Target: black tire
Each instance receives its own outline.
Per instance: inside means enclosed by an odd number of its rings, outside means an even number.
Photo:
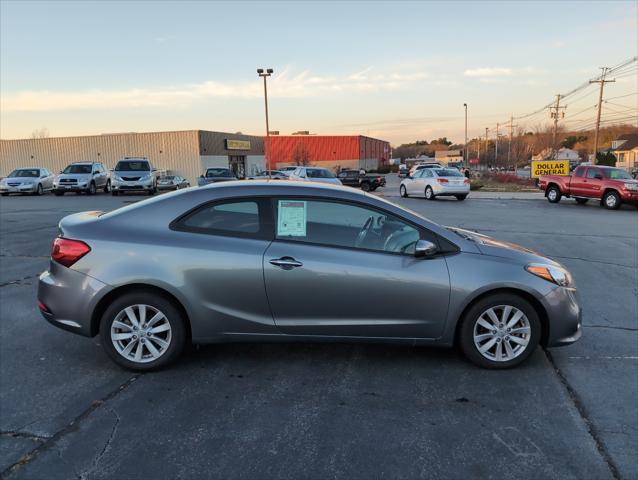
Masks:
[[[604,194],[602,200],[602,204],[606,209],[613,210],[620,208],[622,201],[618,193],[614,190],[610,190]]]
[[[43,188],[41,184],[38,184],[35,194],[37,196],[41,196],[43,193]]]
[[[370,189],[370,184],[367,182],[365,182],[361,184],[361,190],[363,190],[364,192],[368,192],[372,189]]]
[[[425,198],[429,200],[435,200],[436,198],[432,189],[430,186],[427,186],[424,193],[425,194]]]
[[[64,191],[60,191],[54,190],[54,192],[53,192],[55,196],[63,196],[65,192]]]
[[[458,338],[461,351],[471,362],[483,368],[492,369],[504,369],[517,366],[529,357],[537,347],[541,337],[541,325],[538,314],[532,305],[526,299],[514,294],[503,293],[490,295],[480,300],[470,307],[461,320],[461,324]],[[484,312],[493,307],[504,306],[512,306],[523,312],[529,323],[530,333],[526,347],[515,357],[507,361],[497,361],[488,359],[480,353],[474,342],[474,327]]]
[[[148,191],[148,195],[151,196],[153,196],[155,192],[155,189],[152,189]]]
[[[119,194],[119,192],[114,190],[111,190],[112,197],[113,196],[118,196]]]
[[[105,311],[100,321],[100,332],[101,342],[107,354],[113,361],[124,369],[141,372],[160,369],[176,361],[183,351],[186,341],[185,319],[180,310],[173,303],[162,296],[150,291],[139,290],[141,291],[127,293],[114,300]],[[127,307],[140,304],[148,305],[162,312],[170,325],[170,340],[168,346],[159,358],[143,363],[129,360],[117,351],[111,339],[111,327],[117,315]]]
[[[464,201],[466,199],[467,195],[455,195],[456,199],[459,201]]]
[[[96,192],[96,186],[94,182],[92,180],[86,192],[89,195],[94,195]]]
[[[9,196],[9,193],[2,193],[1,195],[4,197]]]
[[[111,184],[110,180],[107,180],[107,181],[104,188],[104,193],[109,193],[111,188]]]
[[[408,195],[406,187],[403,185],[401,185],[400,188],[400,196],[404,198],[408,198],[409,195]]]
[[[576,203],[580,205],[583,205],[587,203],[588,201],[588,199],[584,198],[575,198]]]
[[[552,203],[557,203],[561,201],[562,195],[559,188],[557,186],[553,185],[547,189],[546,196],[549,202]]]

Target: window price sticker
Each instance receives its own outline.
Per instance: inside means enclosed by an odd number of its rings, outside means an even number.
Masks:
[[[278,213],[277,236],[306,237],[307,208],[307,203],[303,201],[278,200]]]

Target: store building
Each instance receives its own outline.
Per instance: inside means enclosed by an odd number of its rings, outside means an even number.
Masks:
[[[271,168],[280,168],[284,166],[300,164],[318,166],[334,170],[346,168],[362,168],[366,170],[376,169],[380,166],[388,164],[391,152],[390,144],[385,141],[364,136],[334,136],[312,135],[296,135],[286,136],[272,135],[270,139],[270,146],[269,161]]]
[[[13,170],[20,167],[43,167],[57,173],[72,162],[97,161],[112,169],[119,160],[126,157],[146,157],[154,167],[186,178],[195,186],[197,177],[210,167],[230,167],[238,177],[255,174],[265,168],[262,136],[256,136],[199,130],[184,131],[141,133],[123,133],[88,136],[11,140],[0,140],[0,176],[5,176]]]

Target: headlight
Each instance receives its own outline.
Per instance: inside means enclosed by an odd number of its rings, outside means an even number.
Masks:
[[[123,179],[118,175],[113,175],[113,179],[116,181],[123,181]]]
[[[151,175],[143,175],[140,179],[140,181],[144,182],[145,181],[149,181],[151,179]]]
[[[530,273],[544,279],[563,287],[572,287],[573,281],[571,274],[563,268],[552,265],[544,264],[538,264],[534,263],[526,266],[525,269]]]
[[[630,190],[638,190],[638,184],[630,183],[625,183],[624,186],[625,189]]]

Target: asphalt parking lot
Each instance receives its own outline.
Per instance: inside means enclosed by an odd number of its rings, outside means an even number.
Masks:
[[[109,210],[146,197],[76,196],[10,197],[0,199],[0,469],[3,478],[61,479],[140,478],[513,478],[638,479],[638,210],[632,207],[610,212],[590,203],[582,207],[569,200],[553,206],[541,198],[520,200],[470,197],[465,201],[397,198],[395,178],[381,194],[440,223],[471,229],[536,249],[562,262],[575,276],[584,310],[584,336],[575,346],[538,351],[523,366],[509,371],[487,371],[476,368],[453,350],[384,345],[262,344],[214,345],[191,349],[177,365],[166,371],[136,375],[117,368],[104,354],[97,338],[85,339],[54,328],[41,319],[35,302],[38,274],[47,268],[50,245],[61,217],[82,210]]]

